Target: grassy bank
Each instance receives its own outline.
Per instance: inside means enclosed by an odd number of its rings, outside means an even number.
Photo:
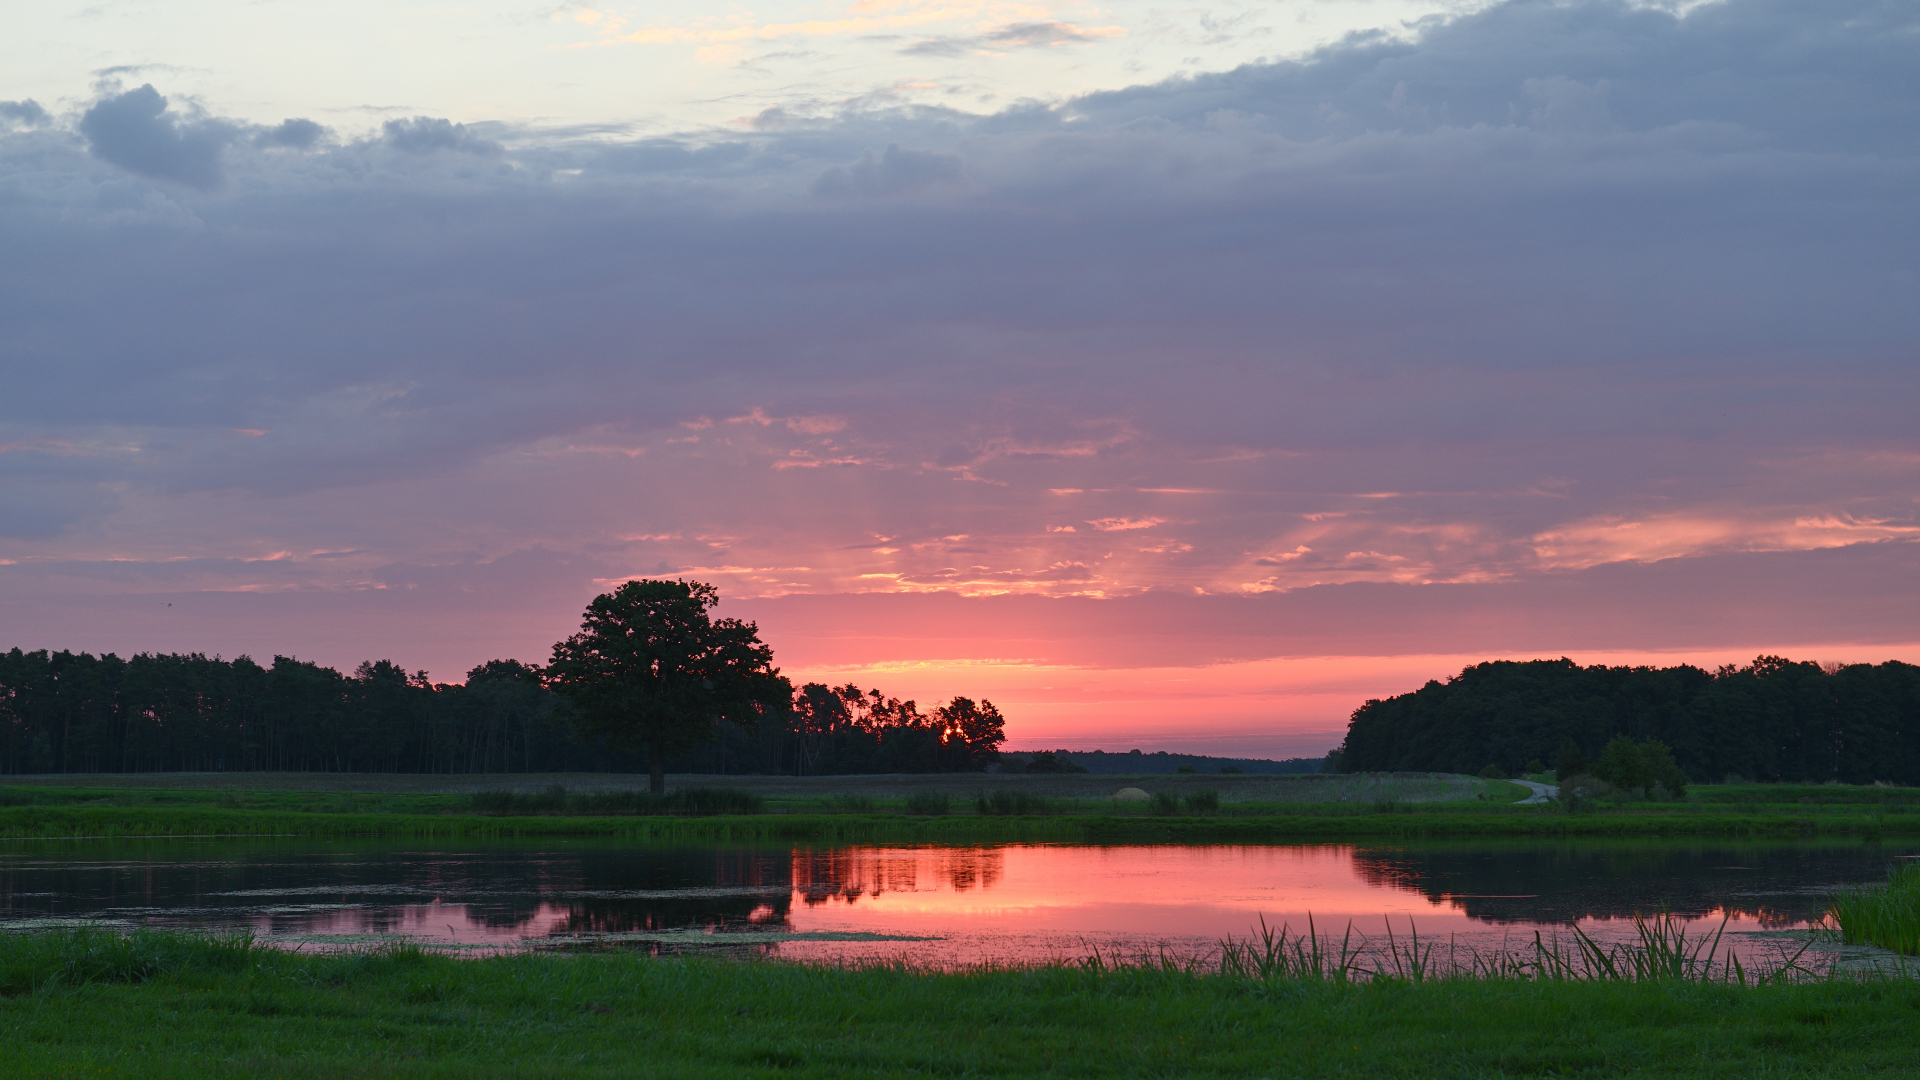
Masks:
[[[1920,955],[1920,865],[1908,863],[1893,869],[1886,884],[1865,889],[1844,891],[1834,898],[1833,915],[1846,943],[1872,945],[1909,955]]]
[[[1505,839],[1605,838],[1870,839],[1920,835],[1920,821],[1886,819],[1869,815],[1778,816],[1717,814],[1557,815],[1551,813],[1391,812],[1168,817],[1086,814],[928,817],[887,813],[805,814],[694,817],[568,816],[500,817],[464,814],[307,813],[211,809],[32,807],[0,809],[0,838],[275,836],[322,838],[493,839],[549,837],[590,837],[638,841],[771,841],[893,843],[1187,843],[1242,844],[1472,838]]]
[[[1747,987],[1699,979],[1602,980],[1482,978],[1360,980],[1087,965],[953,974],[646,958],[623,953],[460,960],[408,952],[305,956],[157,933],[121,938],[71,933],[0,937],[0,1076],[487,1076],[836,1077],[851,1075],[1108,1076],[1364,1076],[1437,1077],[1508,1075],[1705,1077],[1902,1075],[1911,1065],[1911,1019],[1920,1006],[1920,985],[1908,980],[1828,981]]]
[[[978,791],[965,798],[907,796],[888,799],[849,794],[774,801],[739,792],[714,803],[674,796],[654,801],[632,794],[443,794],[32,787],[0,787],[0,837],[288,836],[321,838],[382,837],[418,839],[588,837],[641,841],[762,841],[902,843],[1240,843],[1347,842],[1460,838],[1584,838],[1871,839],[1920,836],[1920,792],[1908,789],[1765,786],[1698,788],[1683,802],[1632,802],[1573,814],[1558,806],[1513,806],[1503,781],[1486,801],[1418,803],[1395,800],[1303,802],[1223,801],[1202,790],[1133,804],[997,790],[983,777]],[[761,813],[706,813],[731,806],[761,806]]]

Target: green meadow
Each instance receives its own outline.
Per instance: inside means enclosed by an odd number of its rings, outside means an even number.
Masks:
[[[173,1077],[839,1077],[843,1076],[1622,1077],[1888,1076],[1910,1074],[1920,981],[1873,976],[1764,981],[1725,964],[1666,966],[1642,949],[1640,965],[1517,968],[1448,978],[1410,964],[1367,974],[1318,958],[1246,943],[1238,960],[1204,968],[1146,960],[943,973],[884,966],[845,968],[599,953],[458,959],[407,950],[307,955],[182,934],[63,931],[0,937],[0,1076]]]
[[[860,776],[797,793],[773,784],[769,795],[756,792],[751,779],[729,778],[725,787],[686,789],[663,799],[630,792],[511,791],[511,777],[497,778],[500,786],[459,792],[406,790],[394,785],[368,790],[227,787],[246,776],[219,776],[219,786],[66,786],[39,784],[0,787],[0,838],[244,836],[448,838],[594,837],[640,841],[756,841],[912,843],[1256,843],[1465,838],[1876,838],[1920,835],[1920,789],[1830,785],[1695,786],[1679,801],[1626,801],[1569,808],[1559,804],[1517,805],[1527,790],[1509,782],[1459,779],[1464,798],[1402,798],[1394,781],[1298,786],[1323,798],[1271,798],[1286,787],[1202,783],[1191,777],[1102,777],[1101,787],[1139,786],[1150,795],[1143,803],[1089,796],[1085,778],[1005,789],[992,776],[905,794],[899,777],[883,784]]]

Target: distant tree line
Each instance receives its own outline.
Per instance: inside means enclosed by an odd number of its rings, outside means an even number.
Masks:
[[[101,655],[16,649],[0,655],[0,773],[204,771],[296,771],[449,773],[647,771],[647,754],[577,729],[567,704],[543,685],[542,670],[509,659],[474,667],[462,684],[437,683],[386,660],[363,663],[351,674],[283,656],[264,666],[244,656],[229,661],[197,654]],[[793,691],[780,681],[782,706],[758,708],[751,724],[714,721],[706,739],[667,758],[670,771],[791,774],[985,770],[1004,738],[1003,719],[991,703],[960,697],[930,711],[873,690],[810,684]]]
[[[1696,781],[1718,782],[1730,776],[1767,781],[1920,784],[1920,667],[1897,662],[1827,666],[1764,655],[1748,666],[1725,666],[1711,672],[1695,667],[1583,667],[1570,660],[1483,663],[1409,693],[1367,702],[1352,714],[1345,742],[1329,759],[1339,771],[1424,770],[1474,773],[1491,766],[1511,776],[1532,763],[1599,764],[1617,738],[1667,747],[1680,771]]]
[[[1094,774],[1137,775],[1176,774],[1185,771],[1198,773],[1303,774],[1321,772],[1325,757],[1274,759],[1243,758],[1171,753],[1167,751],[1144,752],[1137,749],[1124,752],[1062,750],[1004,753],[996,772],[1082,772]]]

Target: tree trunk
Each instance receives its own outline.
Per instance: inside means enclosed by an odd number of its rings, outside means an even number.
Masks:
[[[650,745],[650,792],[657,795],[665,793],[664,768],[665,763],[663,749],[658,741],[652,741]]]

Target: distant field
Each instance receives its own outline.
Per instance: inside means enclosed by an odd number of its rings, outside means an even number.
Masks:
[[[845,796],[900,800],[919,792],[940,792],[960,799],[984,790],[1009,790],[1062,799],[1107,799],[1125,786],[1181,794],[1216,791],[1222,802],[1287,803],[1332,803],[1388,799],[1416,803],[1476,800],[1487,788],[1486,782],[1473,777],[1430,773],[1328,775],[1322,774],[1265,775],[1169,774],[1145,776],[946,773],[798,777],[670,774],[668,788],[729,787],[753,791],[771,800],[817,800]],[[494,774],[289,773],[224,772],[220,773],[67,774],[0,777],[0,786],[112,789],[172,789],[243,792],[304,792],[439,795],[505,790],[536,792],[557,785],[579,792],[644,791],[649,783],[646,775],[606,773]],[[1514,799],[1524,797],[1523,788],[1510,788]]]
[[[0,837],[256,836],[470,838],[589,836],[638,841],[868,843],[1292,843],[1468,838],[1849,837],[1920,836],[1920,788],[1764,785],[1695,787],[1685,801],[1608,804],[1570,809],[1557,804],[1518,806],[1528,791],[1506,781],[1437,774],[1266,776],[1183,775],[1147,777],[935,775],[792,778],[676,776],[671,788],[725,787],[752,793],[761,808],[691,812],[620,795],[642,789],[645,779],[626,775],[438,776],[246,773],[14,778],[0,785]],[[1136,786],[1155,796],[1144,803],[1113,800],[1121,786]],[[531,797],[506,800],[486,796],[508,788]],[[552,785],[565,785],[568,797],[539,796]]]

